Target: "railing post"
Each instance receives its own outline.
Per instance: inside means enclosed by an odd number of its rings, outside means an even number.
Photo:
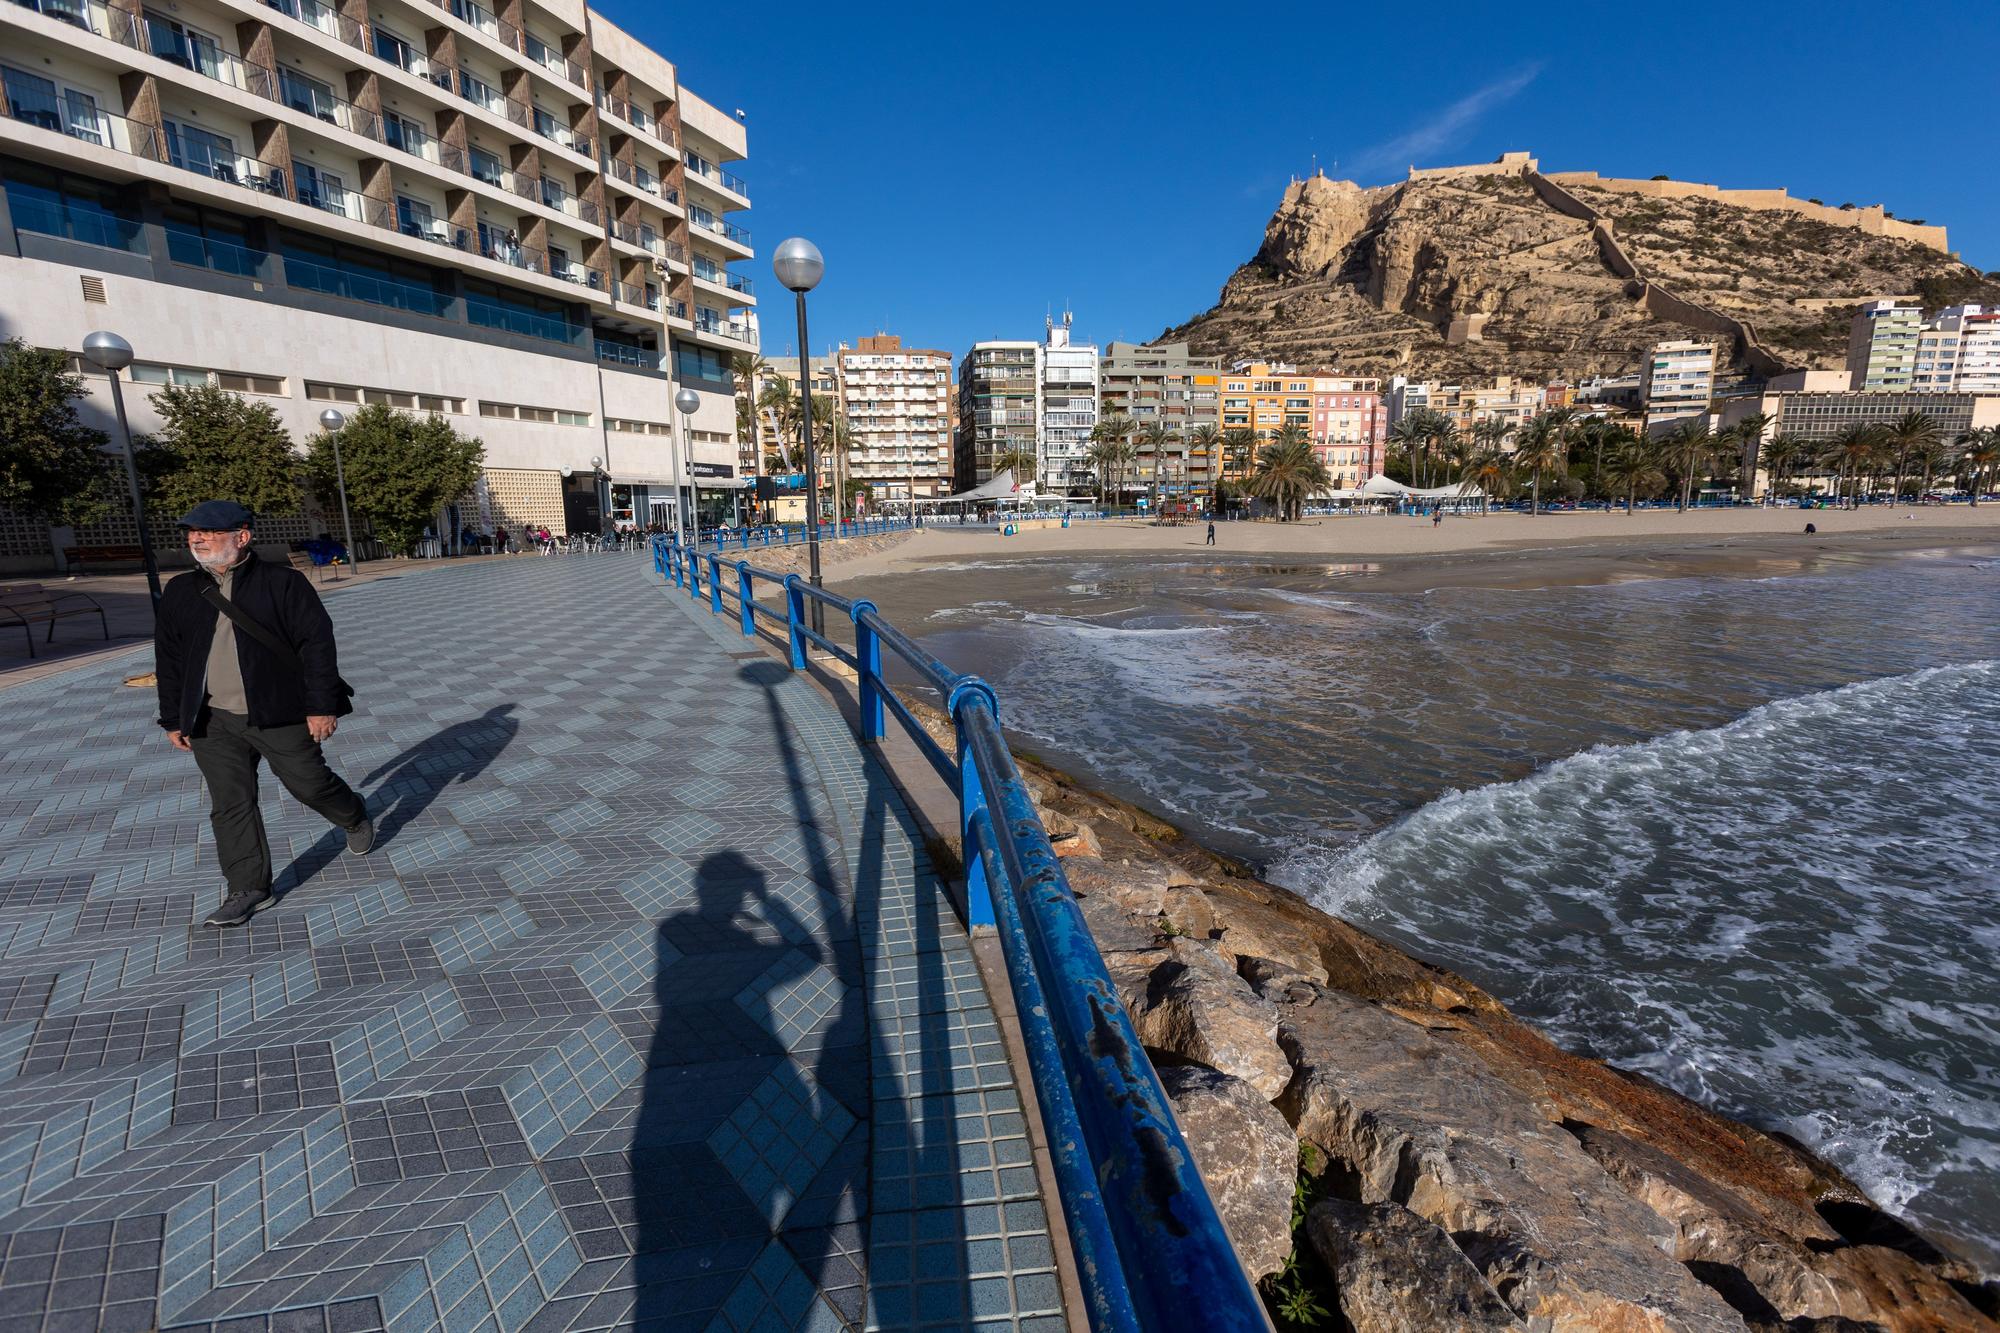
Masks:
[[[984,866],[974,853],[972,818],[975,813],[988,808],[988,794],[984,791],[971,750],[966,722],[961,711],[972,699],[982,699],[998,718],[998,698],[991,686],[977,677],[966,676],[957,683],[947,700],[948,710],[953,720],[960,781],[961,846],[966,848],[967,922],[968,927],[995,925],[995,919],[991,896],[994,886],[989,884]],[[1004,827],[1004,821],[995,820],[997,826]]]
[[[708,555],[711,610],[713,614],[720,614],[722,610],[722,594],[720,574],[720,561],[718,553],[712,552]]]
[[[739,581],[738,591],[742,633],[747,637],[755,637],[755,606],[753,580],[748,560],[739,560],[736,565]]]
[[[789,644],[792,670],[804,670],[807,664],[806,641],[804,637],[805,615],[803,584],[796,573],[786,575],[784,583],[787,596],[787,611]]]
[[[879,741],[883,739],[885,722],[881,675],[882,654],[879,635],[865,618],[877,612],[876,604],[864,598],[853,602],[850,611],[854,626],[859,685],[859,722],[863,741]]]
[[[691,599],[699,601],[701,595],[700,580],[700,557],[697,548],[690,547],[687,555],[688,569],[688,588]]]
[[[668,548],[667,558],[672,580],[676,588],[684,586],[684,571],[682,565],[682,549],[676,544]]]

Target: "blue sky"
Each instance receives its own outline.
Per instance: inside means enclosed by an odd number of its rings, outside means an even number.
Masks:
[[[2000,127],[1990,122],[1991,54],[2000,47],[2000,3],[1953,0],[1909,9],[1885,3],[1682,0],[1660,5],[1284,5],[758,4],[594,0],[617,22],[676,61],[686,87],[725,110],[745,110],[751,155],[735,168],[750,183],[756,259],[746,266],[763,298],[765,355],[795,353],[791,303],[771,275],[769,253],[781,238],[802,233],[822,247],[829,274],[810,302],[813,351],[883,329],[959,356],[977,338],[1038,338],[1046,312],[1073,308],[1079,338],[1143,340],[1211,305],[1231,271],[1253,254],[1287,180],[1320,166],[1369,186],[1401,177],[1404,167],[1489,160],[1505,149],[1532,149],[1546,168],[1686,179],[1886,206],[1899,216],[1948,225],[1953,248],[1984,269],[2000,269]]]

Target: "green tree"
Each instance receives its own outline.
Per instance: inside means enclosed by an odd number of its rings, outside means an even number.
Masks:
[[[1150,421],[1137,429],[1137,443],[1151,455],[1149,482],[1149,494],[1152,500],[1153,512],[1158,513],[1158,497],[1163,455],[1171,444],[1178,442],[1179,436],[1167,425],[1158,421]]]
[[[101,516],[108,509],[113,486],[111,461],[103,452],[109,436],[80,422],[73,404],[88,394],[82,376],[68,371],[66,353],[32,347],[16,337],[0,345],[0,508],[53,523],[82,524]]]
[[[1753,412],[1731,427],[1728,433],[1740,445],[1742,475],[1746,490],[1754,491],[1756,475],[1759,468],[1764,434],[1774,419],[1762,412]]]
[[[1038,459],[1034,449],[1017,445],[995,456],[993,466],[994,475],[1009,469],[1014,470],[1016,483],[1026,483],[1035,481],[1037,477]]]
[[[1275,432],[1272,441],[1259,452],[1257,470],[1248,487],[1251,494],[1272,502],[1282,522],[1299,519],[1306,499],[1331,489],[1332,478],[1328,469],[1312,448],[1304,430],[1296,425],[1286,425]]]
[[[408,554],[444,508],[473,488],[484,460],[484,445],[478,438],[461,435],[440,415],[417,416],[376,403],[356,410],[339,436],[348,500],[356,518],[365,522],[375,538],[398,554]],[[310,440],[307,473],[323,504],[338,505],[332,437],[322,432]]]
[[[1822,462],[1837,470],[1836,501],[1849,492],[1858,498],[1859,477],[1872,463],[1883,446],[1886,430],[1880,423],[1856,423],[1844,428],[1822,452]]]
[[[1227,471],[1232,479],[1241,485],[1245,483],[1250,469],[1250,460],[1256,448],[1256,436],[1253,429],[1246,427],[1233,427],[1224,431],[1222,438],[1223,453],[1227,461]]]
[[[1394,479],[1415,486],[1421,473],[1420,460],[1427,449],[1436,413],[1424,408],[1414,408],[1404,413],[1386,435],[1392,462],[1385,464],[1385,470]],[[1401,455],[1405,476],[1395,477],[1393,460],[1397,454]]]
[[[303,462],[276,411],[267,403],[251,401],[211,385],[186,386],[170,385],[152,394],[153,405],[165,423],[160,431],[142,440],[139,462],[147,476],[149,501],[169,515],[182,513],[208,498],[234,499],[260,516],[296,513],[300,503]]]
[[[1496,495],[1504,497],[1511,491],[1513,479],[1512,459],[1496,446],[1478,449],[1460,468],[1459,477],[1462,486],[1478,489],[1481,495],[1481,513],[1487,513],[1490,498]]]
[[[1794,466],[1809,457],[1812,451],[1809,442],[1795,434],[1780,432],[1762,444],[1761,459],[1772,477],[1766,495],[1774,496],[1782,493]]]
[[[1212,487],[1217,476],[1216,459],[1221,439],[1221,432],[1215,424],[1205,423],[1193,428],[1187,435],[1190,456],[1200,457],[1204,463],[1204,471]]]
[[[1665,457],[1678,481],[1677,511],[1685,512],[1691,502],[1695,479],[1717,447],[1716,437],[1708,427],[1704,415],[1684,420],[1665,440]]]

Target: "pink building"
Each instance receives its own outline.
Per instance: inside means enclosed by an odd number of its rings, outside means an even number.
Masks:
[[[1381,471],[1385,457],[1386,414],[1378,379],[1315,375],[1312,435],[1315,451],[1333,476],[1336,491],[1356,488]]]

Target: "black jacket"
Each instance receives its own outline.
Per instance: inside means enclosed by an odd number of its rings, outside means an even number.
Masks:
[[[313,715],[344,715],[352,710],[339,678],[332,622],[308,579],[300,571],[260,560],[252,551],[236,569],[232,590],[234,604],[254,621],[294,649],[304,666],[303,674],[239,627],[234,636],[252,726],[268,727],[300,724]],[[166,585],[156,618],[155,650],[160,727],[198,734],[205,709],[207,660],[220,612],[201,595],[216,580],[200,568],[175,577]]]

